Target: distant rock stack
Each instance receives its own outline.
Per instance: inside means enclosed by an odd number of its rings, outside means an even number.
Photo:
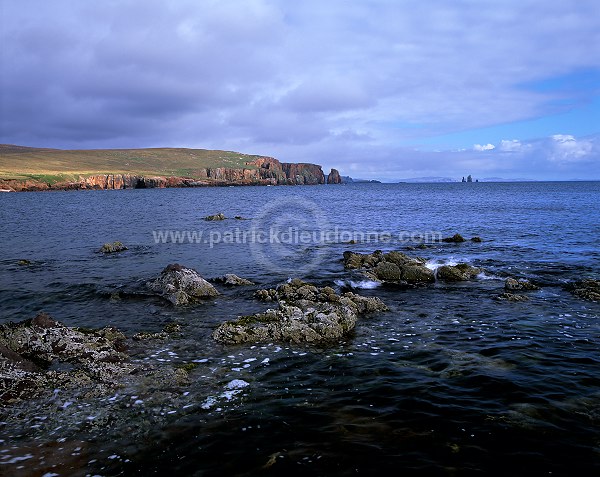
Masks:
[[[331,171],[327,177],[327,184],[339,184],[343,183],[343,181],[337,169],[332,168]]]

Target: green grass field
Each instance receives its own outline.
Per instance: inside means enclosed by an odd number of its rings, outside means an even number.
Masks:
[[[181,176],[194,177],[199,169],[222,167],[237,169],[250,169],[255,168],[245,164],[260,156],[243,154],[230,151],[176,148],[125,149],[79,150],[67,150],[32,148],[7,145],[0,145],[0,179],[34,179],[49,183],[75,179],[80,176],[111,173],[124,173],[149,176]]]

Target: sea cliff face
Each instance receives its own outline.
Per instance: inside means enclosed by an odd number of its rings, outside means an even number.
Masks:
[[[327,178],[327,184],[339,184],[343,183],[343,181],[337,169],[332,168]]]
[[[260,157],[252,161],[246,163],[247,168],[228,168],[224,167],[208,168],[200,168],[188,176],[151,176],[135,174],[119,173],[113,174],[109,173],[81,176],[75,181],[47,183],[42,180],[29,179],[25,180],[0,180],[0,189],[15,191],[70,190],[95,189],[99,190],[118,189],[162,188],[175,187],[193,187],[239,185],[313,185],[325,183],[325,176],[320,165],[305,163],[282,163],[272,157]]]

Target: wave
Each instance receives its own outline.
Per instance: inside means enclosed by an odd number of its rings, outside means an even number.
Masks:
[[[446,259],[431,259],[426,262],[425,265],[427,268],[435,272],[439,268],[443,266],[455,266],[461,263],[467,263],[464,261],[458,261],[453,258]]]
[[[342,287],[356,289],[374,289],[382,285],[379,282],[368,280],[355,281],[351,280],[343,280],[339,279],[334,281],[337,286]]]

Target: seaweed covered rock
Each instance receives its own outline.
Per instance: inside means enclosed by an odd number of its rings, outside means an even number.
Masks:
[[[276,301],[278,305],[277,309],[270,309],[263,313],[240,317],[236,320],[224,322],[213,332],[213,337],[216,341],[227,344],[273,341],[299,343],[322,343],[341,339],[354,329],[358,317],[362,314],[388,310],[386,306],[380,299],[373,297],[363,297],[350,292],[339,296],[332,287],[320,288],[308,283],[295,279],[274,289],[258,291],[255,296],[265,301]]]
[[[0,343],[26,359],[39,363],[49,364],[56,360],[75,363],[90,362],[116,362],[127,357],[117,350],[125,340],[125,336],[113,328],[108,328],[87,333],[78,330],[74,328],[69,328],[59,322],[55,321],[46,314],[40,313],[35,318],[17,323],[8,323],[0,326]]]
[[[495,299],[499,301],[521,302],[530,300],[529,299],[529,297],[525,295],[506,292],[496,295]]]
[[[224,276],[216,278],[212,281],[218,282],[216,283],[221,283],[227,286],[246,286],[255,285],[255,283],[249,280],[240,277],[234,274],[225,274]]]
[[[437,269],[437,278],[448,282],[467,281],[476,278],[481,273],[481,269],[469,265],[464,263],[460,263],[456,265],[446,265],[442,266]]]
[[[221,221],[226,219],[225,215],[222,213],[218,213],[218,214],[206,216],[204,219],[206,221]]]
[[[100,248],[99,252],[102,253],[107,254],[121,252],[129,249],[120,241],[116,241],[111,243],[106,243]]]
[[[125,336],[114,328],[82,331],[70,328],[42,313],[31,319],[16,323],[12,322],[0,325],[0,402],[11,402],[35,396],[39,393],[57,386],[64,387],[94,386],[105,389],[114,386],[116,378],[130,373],[134,367],[126,361],[128,357],[125,353]]]
[[[504,286],[507,291],[523,290],[526,291],[538,290],[540,288],[527,280],[519,280],[512,278],[507,278]]]
[[[203,278],[194,270],[178,264],[171,264],[164,268],[160,276],[154,280],[146,283],[148,289],[169,301],[174,305],[181,305],[198,302],[203,299],[215,297],[219,294],[215,287]]]
[[[565,287],[576,296],[583,299],[600,302],[600,280],[589,279],[586,279],[569,284]]]
[[[387,283],[402,284],[410,284],[429,283],[435,281],[434,273],[425,265],[426,261],[421,258],[414,258],[398,251],[392,251],[388,253],[384,253],[381,251],[376,251],[371,254],[363,254],[347,251],[343,254],[344,260],[344,265],[346,269],[361,269],[364,273],[370,279]]]
[[[466,241],[464,237],[461,235],[457,233],[451,237],[442,238],[442,242],[451,243],[461,243]]]

